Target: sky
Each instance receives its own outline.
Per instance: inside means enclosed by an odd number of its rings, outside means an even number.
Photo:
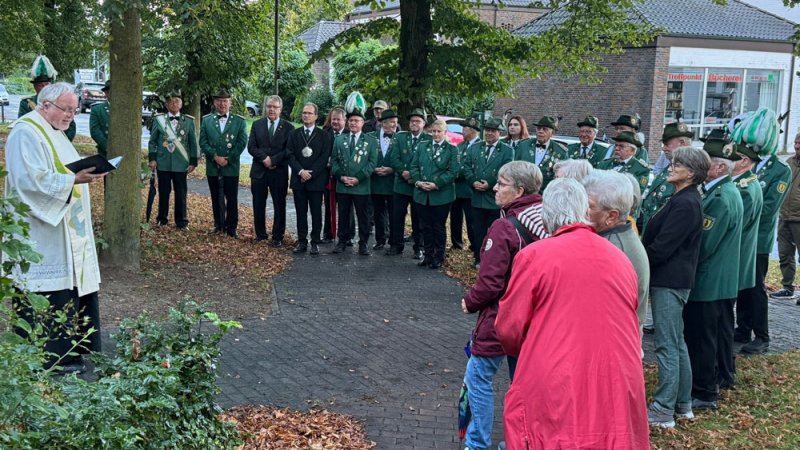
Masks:
[[[789,8],[785,7],[782,0],[740,0],[743,2],[762,9],[796,23],[800,23],[800,6]]]

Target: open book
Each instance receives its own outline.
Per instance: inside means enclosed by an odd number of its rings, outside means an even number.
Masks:
[[[100,154],[97,154],[66,164],[66,168],[75,173],[91,167],[95,167],[95,170],[91,173],[98,174],[103,174],[114,170],[119,167],[123,157],[119,156],[108,160]]]

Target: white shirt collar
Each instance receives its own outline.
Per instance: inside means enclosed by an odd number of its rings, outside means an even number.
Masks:
[[[468,146],[474,145],[479,139],[479,137],[475,137],[475,138],[468,142]]]
[[[349,134],[353,135],[356,142],[358,141],[361,134],[361,132],[356,133],[352,133],[352,132]]]
[[[705,187],[706,191],[710,190],[711,188],[717,184],[723,179],[729,175],[723,175],[709,182],[705,183]]]
[[[310,128],[303,126],[304,130],[308,132],[309,134],[313,132],[315,128],[313,125],[311,128]]]

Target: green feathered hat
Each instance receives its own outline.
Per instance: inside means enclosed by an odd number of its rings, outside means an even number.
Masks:
[[[346,117],[349,118],[353,116],[358,116],[363,119],[367,110],[367,103],[362,94],[357,91],[353,91],[347,98],[345,104]]]
[[[58,73],[48,58],[43,55],[39,55],[34,61],[31,70],[31,83],[48,82],[53,82]]]

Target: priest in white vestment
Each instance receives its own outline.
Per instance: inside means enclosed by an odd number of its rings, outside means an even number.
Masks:
[[[32,264],[26,273],[15,272],[13,276],[19,289],[39,293],[49,298],[52,309],[66,311],[71,318],[78,319],[81,332],[93,327],[96,331],[88,337],[88,343],[74,350],[80,353],[100,350],[100,328],[98,298],[100,275],[92,224],[88,183],[100,180],[104,175],[92,174],[93,167],[74,174],[64,166],[81,158],[64,132],[74,117],[79,104],[72,85],[57,82],[46,87],[38,95],[36,109],[26,114],[14,123],[6,145],[6,195],[17,195],[31,209],[26,220],[30,225],[30,237],[36,251],[42,255],[41,262]],[[64,355],[72,348],[71,340],[79,340],[84,336],[70,336],[62,330],[54,329],[50,334],[46,350],[56,355],[47,364],[52,365],[60,357],[59,365],[76,371],[81,359]],[[31,311],[20,304],[22,317],[30,318]]]

